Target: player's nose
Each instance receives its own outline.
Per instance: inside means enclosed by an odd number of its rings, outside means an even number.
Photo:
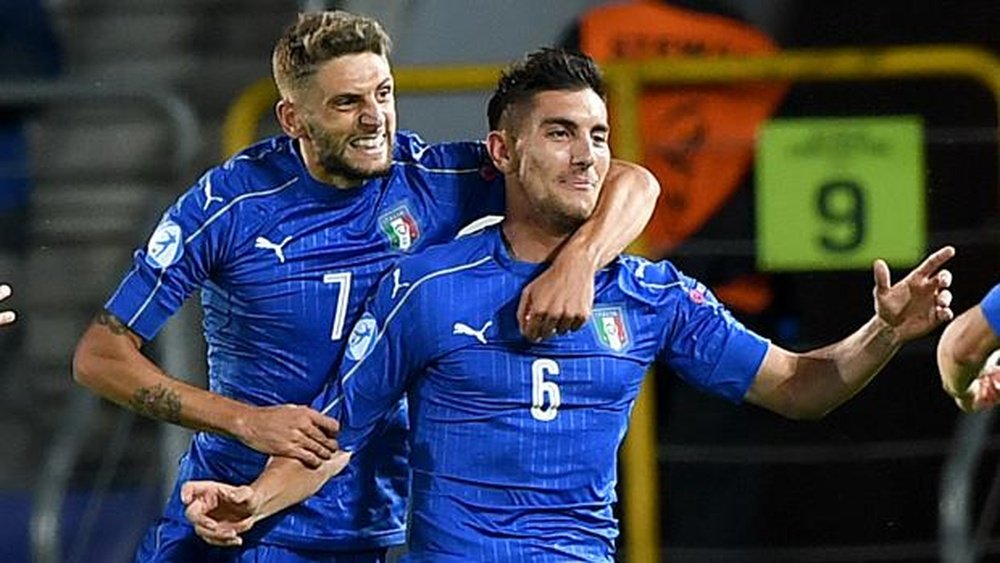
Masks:
[[[571,153],[571,163],[575,166],[582,168],[587,168],[593,165],[595,161],[595,154],[593,144],[589,139],[584,138],[580,138],[574,141]]]
[[[366,103],[359,115],[358,122],[360,127],[366,130],[376,130],[384,126],[386,119],[386,115],[376,103]]]

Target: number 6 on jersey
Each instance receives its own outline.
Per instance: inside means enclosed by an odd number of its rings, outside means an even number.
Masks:
[[[556,417],[558,408],[561,402],[560,389],[555,381],[546,381],[546,375],[559,375],[559,366],[554,360],[542,358],[534,361],[532,365],[532,399],[531,416],[537,420],[545,422],[551,421]]]

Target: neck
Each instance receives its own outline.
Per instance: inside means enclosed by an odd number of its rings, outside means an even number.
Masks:
[[[521,261],[535,263],[550,262],[555,256],[559,249],[570,236],[570,233],[563,233],[552,227],[528,221],[519,220],[515,217],[508,216],[501,225],[502,233],[514,258]]]

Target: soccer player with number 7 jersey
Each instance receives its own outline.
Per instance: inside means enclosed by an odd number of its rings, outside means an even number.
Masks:
[[[582,330],[539,342],[528,341],[517,331],[517,296],[566,240],[592,213],[609,166],[608,122],[602,81],[590,58],[547,48],[526,57],[504,74],[489,104],[488,154],[507,178],[506,217],[501,224],[401,261],[378,287],[353,330],[340,372],[314,406],[339,418],[341,451],[315,471],[289,460],[275,459],[251,486],[236,487],[210,482],[188,482],[181,493],[197,532],[216,546],[236,545],[268,516],[309,495],[378,441],[385,418],[402,395],[409,397],[411,426],[411,523],[408,560],[418,562],[516,561],[613,561],[618,530],[613,511],[617,453],[646,369],[654,360],[667,364],[690,384],[731,401],[748,401],[794,419],[822,416],[858,392],[905,342],[921,336],[951,317],[948,272],[937,270],[955,251],[940,249],[895,286],[884,261],[875,262],[875,315],[856,332],[831,346],[804,353],[785,351],[745,328],[700,284],[668,264],[623,255],[596,274],[593,318]]]

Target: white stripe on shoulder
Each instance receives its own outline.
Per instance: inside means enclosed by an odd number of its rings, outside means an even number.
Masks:
[[[479,173],[481,168],[434,168],[428,167],[418,162],[412,161],[406,161],[394,160],[393,163],[403,166],[411,166],[430,173],[441,174],[447,174],[458,175],[462,174]]]
[[[677,281],[665,284],[659,284],[648,282],[638,279],[637,282],[641,285],[648,288],[652,289],[663,290],[683,286],[683,282]]]
[[[228,203],[222,207],[210,217],[194,232],[185,239],[185,244],[189,243],[196,238],[212,223],[238,203],[246,199],[254,197],[263,197],[275,194],[287,188],[299,180],[299,178],[295,177],[275,187],[260,191],[243,194],[234,198]]]
[[[267,147],[269,148],[262,149],[259,154],[240,154],[235,156],[230,159],[232,162],[243,161],[258,161],[268,157],[273,153],[281,150],[281,147]]]
[[[473,221],[464,227],[456,234],[455,239],[462,238],[480,232],[486,228],[499,223],[505,219],[505,216],[501,215],[486,215]]]
[[[245,199],[253,197],[263,197],[277,193],[287,188],[299,180],[297,178],[293,178],[288,181],[276,187],[261,191],[244,194],[235,198],[216,212],[208,219],[193,233],[184,240],[185,245],[189,243],[196,238],[211,224],[236,204]],[[156,284],[140,307],[126,323],[129,327],[133,327],[135,322],[144,312],[162,285],[162,281],[167,269],[163,268],[160,272],[157,278]]]
[[[286,151],[290,148],[291,142],[280,143],[278,142],[272,142],[265,146],[257,145],[254,150],[259,151],[251,155],[249,152],[243,152],[233,156],[223,164],[223,169],[231,169],[234,164],[240,161],[257,161],[265,159],[274,153]]]
[[[375,348],[383,337],[388,326],[393,320],[401,308],[416,289],[426,282],[436,278],[460,272],[478,267],[492,260],[492,255],[487,255],[470,263],[459,265],[429,273],[413,282],[396,305],[390,310],[372,344],[371,349]],[[342,385],[348,381],[366,360],[367,356],[356,363],[341,379]],[[339,402],[339,397],[321,411],[324,415]]]

